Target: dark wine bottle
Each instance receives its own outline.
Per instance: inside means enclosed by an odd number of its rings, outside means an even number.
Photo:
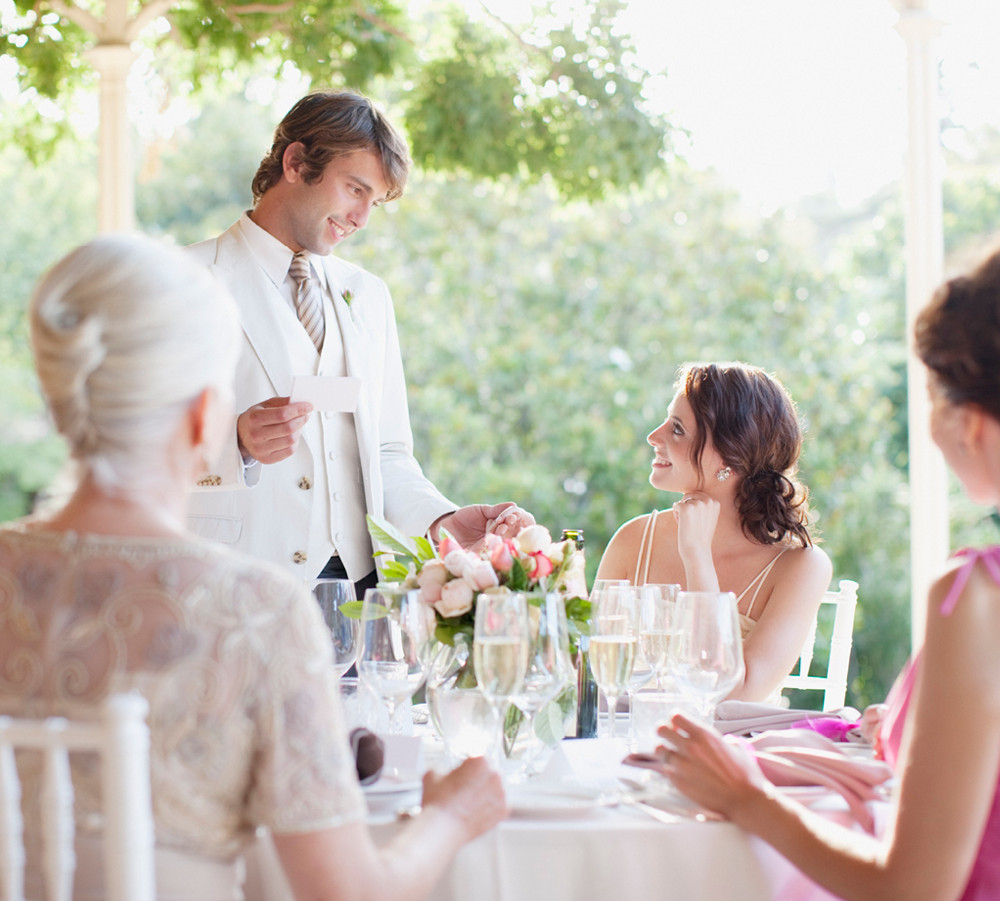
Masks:
[[[598,687],[594,679],[589,660],[589,635],[580,636],[579,649],[576,656],[577,680],[577,712],[575,738],[596,738],[597,730],[598,704]],[[578,550],[582,552],[584,547],[584,531],[579,529],[563,529],[560,541],[573,540]]]

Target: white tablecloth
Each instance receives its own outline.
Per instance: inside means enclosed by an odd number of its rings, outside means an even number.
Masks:
[[[431,901],[574,901],[624,899],[667,901],[771,901],[828,901],[833,897],[808,880],[770,847],[730,824],[682,818],[666,825],[630,808],[618,806],[570,811],[560,817],[514,816],[463,848],[429,897]],[[560,754],[542,778],[571,777],[586,782],[594,779],[613,780],[619,773],[636,773],[617,764],[625,750],[605,740],[563,741]],[[248,856],[247,901],[291,901],[267,837]],[[404,825],[392,817],[373,815],[371,827],[376,843],[383,844]],[[824,802],[829,816],[847,821],[845,805]],[[384,799],[378,809],[388,811]]]

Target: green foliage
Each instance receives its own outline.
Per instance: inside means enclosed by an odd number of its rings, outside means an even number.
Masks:
[[[513,175],[551,178],[565,196],[597,197],[610,188],[639,184],[661,165],[668,131],[665,123],[643,110],[644,73],[629,62],[632,48],[614,29],[622,0],[593,0],[584,28],[529,25],[523,37],[498,20],[474,23],[441,0],[429,10],[427,23],[413,22],[393,0],[329,0],[289,4],[280,0],[226,4],[202,0],[176,0],[156,23],[145,23],[140,42],[155,62],[156,103],[225,83],[245,83],[251,74],[296,72],[318,89],[369,89],[391,74],[405,89],[395,91],[417,161],[427,169],[454,170],[490,177]],[[132,39],[110,29],[85,0],[63,4],[18,2],[18,14],[0,19],[0,55],[14,59],[22,94],[0,123],[0,133],[16,136],[32,159],[43,159],[71,129],[67,114],[79,92],[96,88],[96,77],[85,56],[98,42],[96,31],[103,28],[102,43],[132,43]],[[433,38],[414,37],[423,27]]]
[[[563,26],[547,32],[537,28],[515,43],[487,27],[456,18],[450,52],[434,57],[423,66],[405,100],[406,122],[416,160],[426,169],[495,177],[518,175],[528,179],[546,175],[564,196],[602,197],[609,188],[626,188],[642,184],[660,165],[669,129],[661,119],[643,112],[644,73],[627,63],[632,48],[614,27],[623,4],[615,0],[592,3],[583,27]]]

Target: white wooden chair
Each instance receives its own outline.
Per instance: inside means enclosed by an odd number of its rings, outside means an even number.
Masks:
[[[798,668],[782,682],[782,690],[789,689],[822,690],[824,694],[822,710],[833,710],[844,706],[845,701],[858,588],[858,583],[850,580],[840,580],[838,590],[829,590],[825,593],[800,657]],[[817,623],[824,605],[835,605],[828,663],[825,675],[810,675],[817,637]]]
[[[33,720],[0,716],[0,896],[6,901],[24,901],[25,857],[20,780],[15,761],[15,749],[35,749],[43,754],[41,800],[42,864],[47,901],[67,901],[71,898],[76,861],[74,850],[75,833],[73,791],[69,765],[69,752],[95,752],[100,755],[104,828],[103,837],[104,875],[107,901],[155,901],[152,806],[150,795],[148,709],[147,701],[137,694],[111,696],[104,704],[101,722],[77,722],[58,717]]]

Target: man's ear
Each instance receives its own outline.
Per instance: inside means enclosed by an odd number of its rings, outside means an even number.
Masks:
[[[301,170],[304,163],[303,154],[305,148],[303,143],[298,141],[291,143],[286,147],[282,157],[283,171],[285,178],[292,182],[298,181],[302,179]]]
[[[214,412],[215,392],[210,388],[206,387],[197,395],[188,407],[188,419],[192,446],[196,447],[205,443],[208,426],[209,418]]]

